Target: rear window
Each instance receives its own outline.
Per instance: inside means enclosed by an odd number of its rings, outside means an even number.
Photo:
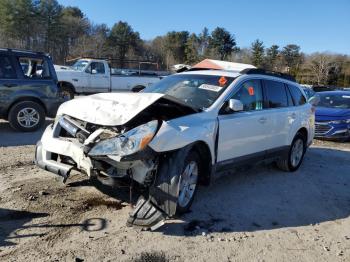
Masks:
[[[295,105],[302,105],[306,103],[306,99],[304,95],[302,93],[298,87],[292,85],[288,85],[288,87],[290,91]]]
[[[268,108],[275,108],[288,107],[288,100],[284,84],[283,83],[270,80],[264,80],[264,84],[266,92],[266,96]]]
[[[0,56],[0,78],[5,79],[12,79],[16,78],[16,74],[10,59],[10,57],[6,56]]]

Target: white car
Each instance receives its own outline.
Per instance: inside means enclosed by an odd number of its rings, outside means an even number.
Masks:
[[[193,68],[189,71],[170,76],[139,93],[98,94],[66,102],[59,109],[55,123],[48,126],[36,148],[36,164],[42,168],[57,174],[67,179],[72,169],[76,169],[93,178],[106,177],[136,182],[145,189],[128,221],[135,225],[149,227],[157,225],[165,218],[187,211],[190,207],[199,184],[206,185],[221,174],[234,171],[237,167],[270,161],[275,162],[284,171],[295,171],[301,165],[305,151],[312,142],[314,135],[314,108],[307,102],[304,92],[296,82],[286,75],[270,73],[257,69],[251,68],[238,72],[233,70],[200,70]]]
[[[139,91],[159,81],[162,78],[154,72],[144,71],[145,70],[134,71],[116,70],[110,67],[106,60],[92,59],[80,59],[71,67],[55,65],[55,68],[62,95],[70,99],[74,99],[74,94],[85,94],[109,92],[134,91],[135,92]]]

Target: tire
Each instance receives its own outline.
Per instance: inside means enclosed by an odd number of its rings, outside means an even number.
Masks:
[[[71,87],[63,85],[60,89],[60,93],[62,97],[67,99],[70,100],[74,99],[74,91]]]
[[[153,186],[150,189],[150,199],[170,217],[188,212],[193,202],[198,185],[198,177],[200,176],[201,172],[200,158],[197,152],[188,147],[179,150],[166,156],[162,159],[156,175],[156,179]],[[181,201],[180,197],[183,192],[183,187],[185,173],[184,172],[191,163],[196,163],[197,169],[197,176],[190,191],[191,193],[189,199],[186,201]]]
[[[140,86],[136,86],[132,88],[132,92],[139,92],[143,90],[144,88],[145,90],[145,86],[144,86],[138,85]]]
[[[201,167],[200,158],[197,152],[195,151],[190,151],[184,162],[182,173],[181,173],[178,186],[179,188],[177,207],[177,214],[181,214],[185,213],[189,211],[194,199],[198,186],[199,174]],[[195,171],[190,173],[190,179],[192,176],[192,183],[188,184],[188,192],[191,192],[191,196],[185,203],[181,203],[181,196],[184,196],[184,189],[182,185],[183,182],[185,177],[186,171],[186,169],[191,169],[192,166],[192,171],[196,170]]]
[[[45,122],[45,111],[43,107],[39,104],[35,102],[29,101],[24,101],[16,103],[12,106],[9,112],[8,119],[11,127],[16,130],[24,132],[32,132],[37,130],[42,127]]]
[[[302,163],[304,155],[306,151],[306,138],[301,133],[297,133],[292,142],[289,150],[287,156],[284,157],[277,161],[277,165],[281,170],[289,172],[293,172],[297,170],[300,166]]]
[[[158,170],[153,183],[149,189],[148,195],[141,196],[138,200],[134,209],[130,214],[127,224],[142,227],[151,228],[158,227],[164,219],[187,212],[192,204],[197,188],[198,177],[191,198],[184,204],[179,203],[179,188],[184,171],[189,163],[196,162],[198,166],[198,175],[199,177],[201,170],[199,154],[195,151],[191,150],[191,146],[187,146],[181,149],[162,156],[160,160]]]

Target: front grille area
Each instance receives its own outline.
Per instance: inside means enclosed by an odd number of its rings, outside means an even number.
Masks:
[[[331,127],[327,122],[323,123],[322,122],[319,122],[315,123],[315,134],[318,135],[323,135],[330,131],[332,129],[332,125]]]

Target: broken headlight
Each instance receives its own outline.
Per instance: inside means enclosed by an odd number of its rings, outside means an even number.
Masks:
[[[152,139],[156,133],[158,125],[158,121],[154,120],[130,130],[129,131],[111,139],[107,139],[97,143],[90,151],[89,154],[90,156],[113,155],[123,156],[132,154],[137,152],[145,148]]]

